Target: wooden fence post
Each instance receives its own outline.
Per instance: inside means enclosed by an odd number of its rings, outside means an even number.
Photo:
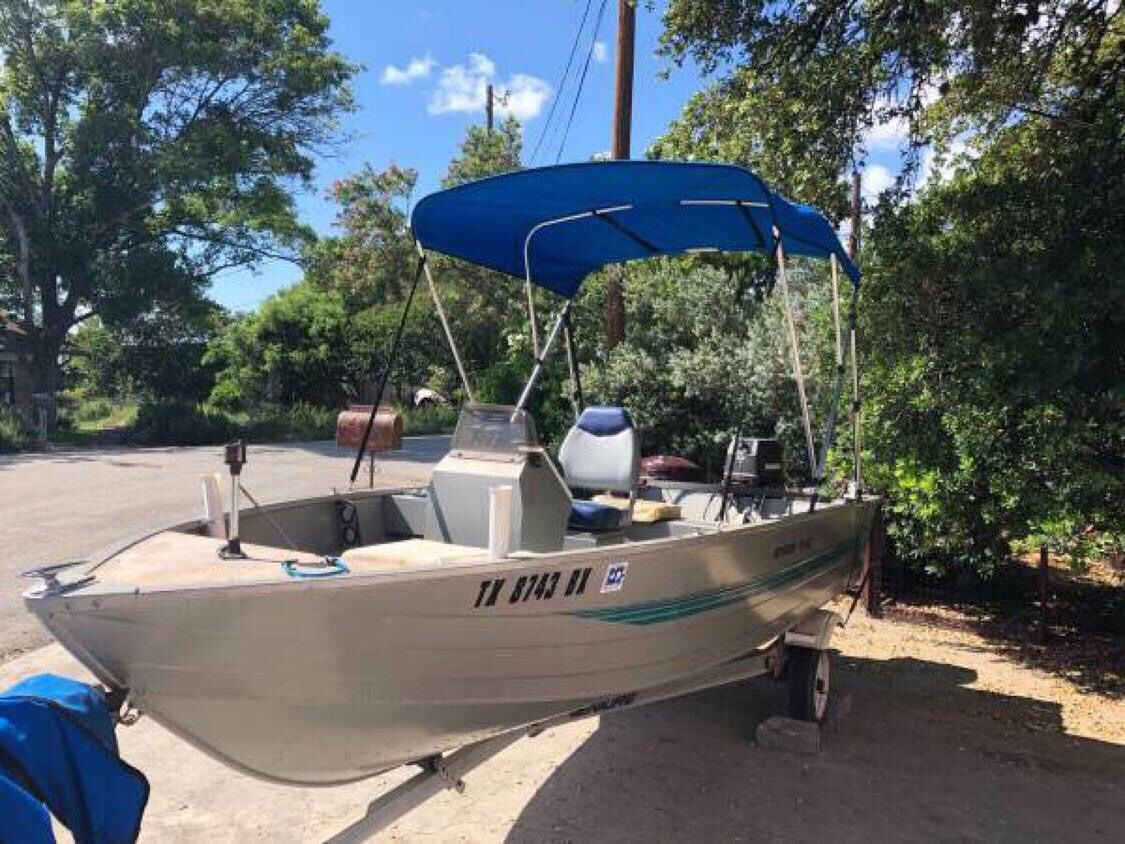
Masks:
[[[882,567],[884,543],[883,522],[881,508],[875,511],[872,523],[871,532],[868,538],[865,561],[865,570],[866,574],[862,598],[865,610],[870,617],[882,617],[881,606]]]
[[[1049,584],[1049,564],[1048,547],[1045,543],[1040,546],[1039,563],[1039,583],[1040,601],[1039,636],[1040,644],[1046,645],[1049,637],[1048,618]]]

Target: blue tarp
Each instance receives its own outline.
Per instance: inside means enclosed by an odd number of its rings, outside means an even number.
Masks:
[[[575,294],[588,274],[610,263],[697,251],[774,251],[773,229],[778,228],[786,254],[822,258],[835,255],[845,273],[858,285],[859,273],[845,252],[828,220],[814,208],[790,202],[769,190],[760,178],[745,168],[725,164],[657,161],[615,161],[574,164],[523,170],[468,183],[423,197],[410,218],[414,235],[423,246],[517,277],[525,278],[524,252],[526,243],[533,282],[568,298]]]
[[[103,694],[82,682],[51,675],[30,677],[0,695],[0,842],[54,842],[48,810],[70,830],[78,844],[113,844],[136,841],[150,786],[143,775],[119,759],[113,725]]]

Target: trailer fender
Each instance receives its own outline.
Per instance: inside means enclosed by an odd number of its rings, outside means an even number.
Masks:
[[[832,635],[835,629],[841,622],[840,616],[833,611],[820,609],[808,616],[796,625],[785,632],[783,639],[785,646],[802,648],[819,651],[828,649]]]

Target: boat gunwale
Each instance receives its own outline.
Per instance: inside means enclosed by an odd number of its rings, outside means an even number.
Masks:
[[[673,548],[691,549],[753,533],[765,534],[850,507],[869,507],[877,501],[877,497],[865,496],[861,498],[839,498],[824,502],[821,509],[788,515],[769,521],[730,525],[716,523],[713,531],[692,535],[673,535],[596,547],[563,549],[551,552],[516,552],[521,555],[496,560],[475,558],[465,562],[455,560],[437,561],[424,568],[419,565],[397,570],[362,572],[352,571],[340,576],[304,579],[282,578],[278,575],[236,582],[215,580],[189,584],[142,586],[135,584],[109,584],[96,580],[82,587],[61,593],[52,593],[39,584],[25,591],[22,596],[27,606],[65,602],[110,599],[125,596],[210,594],[217,590],[237,590],[241,595],[281,588],[342,589],[361,583],[425,581],[451,575],[470,576],[488,573],[509,572],[584,561],[603,562],[606,557],[637,553],[656,553]],[[144,541],[166,532],[185,532],[184,528],[197,528],[207,523],[202,517],[191,521],[152,531],[129,540],[82,573],[83,577],[96,572],[97,568],[112,561],[120,554]],[[314,496],[308,498],[262,505],[261,510],[278,509],[331,499],[336,496]],[[365,497],[400,494],[400,490],[365,491]],[[864,540],[858,536],[854,539],[858,545]]]

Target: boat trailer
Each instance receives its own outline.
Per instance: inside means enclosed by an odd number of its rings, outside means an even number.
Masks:
[[[430,757],[416,763],[422,770],[411,778],[372,800],[368,805],[364,816],[327,840],[325,844],[357,844],[368,840],[444,790],[465,791],[464,777],[524,737],[532,738],[551,728],[603,713],[645,705],[764,675],[789,681],[791,714],[804,720],[823,721],[828,701],[828,650],[832,632],[844,622],[836,612],[820,609],[763,648],[685,679],[641,691],[621,694],[546,720],[493,736],[442,755]]]

